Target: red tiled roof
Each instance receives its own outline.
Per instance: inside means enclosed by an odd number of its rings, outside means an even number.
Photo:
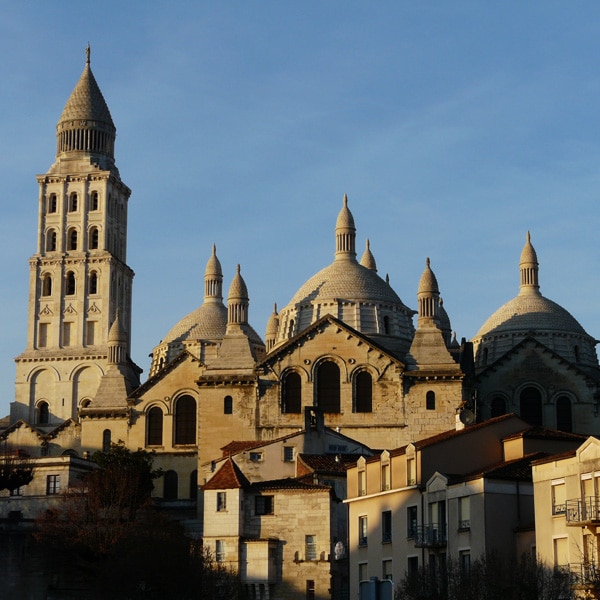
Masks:
[[[332,487],[324,485],[310,483],[306,483],[302,478],[287,478],[283,479],[256,482],[249,484],[248,489],[250,491],[275,490],[287,490],[318,491],[330,491]]]
[[[227,444],[221,448],[222,453],[222,457],[225,458],[239,453],[248,450],[261,446],[266,445],[264,441],[249,440],[247,441],[232,441]]]
[[[307,454],[301,453],[299,458],[306,466],[314,472],[345,475],[348,465],[354,465],[360,456],[347,454],[331,455],[333,454],[317,455]]]
[[[243,488],[249,485],[249,481],[230,457],[208,482],[201,486],[201,490],[217,489],[221,490],[226,489],[236,489]]]

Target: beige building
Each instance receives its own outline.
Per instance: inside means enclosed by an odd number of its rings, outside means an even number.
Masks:
[[[415,574],[424,566],[442,572],[447,560],[452,560],[469,570],[471,561],[494,552],[508,561],[535,547],[533,486],[530,466],[533,459],[576,447],[583,438],[577,435],[531,427],[515,415],[506,415],[460,430],[453,430],[368,458],[361,458],[348,472],[348,494],[350,577],[350,598],[357,596],[360,582],[375,577],[392,580],[397,584],[408,574]]]
[[[591,436],[575,450],[556,456],[538,460],[533,463],[533,477],[535,500],[536,550],[541,560],[550,568],[570,579],[579,598],[600,598],[600,578],[599,559],[600,541],[598,528],[600,521],[600,440]]]
[[[600,376],[594,341],[566,310],[540,295],[537,256],[528,236],[520,261],[520,294],[493,314],[471,341],[456,341],[429,258],[416,288],[417,311],[409,308],[386,279],[381,277],[368,239],[361,257],[357,257],[357,228],[346,196],[332,229],[333,260],[305,282],[279,312],[275,307],[262,338],[250,323],[249,294],[240,265],[233,269],[225,298],[224,272],[213,244],[204,273],[204,297],[199,307],[185,316],[174,315],[172,327],[153,350],[149,377],[144,381],[130,355],[132,271],[127,264],[127,207],[131,191],[123,182],[115,162],[116,127],[91,69],[89,47],[84,69],[58,121],[56,159],[46,174],[38,176],[38,237],[30,265],[27,348],[16,358],[15,396],[5,437],[33,456],[59,457],[67,452],[80,457],[122,439],[129,448],[154,450],[155,464],[166,472],[155,488],[156,498],[193,513],[206,466],[220,459],[223,447],[234,440],[268,443],[305,430],[307,413],[334,432],[372,448],[417,448],[419,441],[512,411],[531,424],[588,434],[600,429],[598,406]],[[453,480],[442,481],[450,473],[467,473],[466,467],[432,463],[418,481],[434,486],[453,487]],[[325,453],[344,454],[340,448]]]

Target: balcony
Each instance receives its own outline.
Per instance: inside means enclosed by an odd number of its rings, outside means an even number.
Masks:
[[[586,588],[599,586],[600,582],[600,571],[597,565],[587,562],[589,563],[570,563],[568,567],[569,575],[572,585],[574,586]]]
[[[413,530],[415,545],[417,547],[426,547],[430,548],[441,547],[445,547],[447,543],[446,525],[431,524],[429,525],[418,526]]]
[[[565,509],[566,523],[569,526],[586,526],[596,528],[600,523],[600,497],[595,496],[591,496],[580,499],[575,499],[567,500]]]

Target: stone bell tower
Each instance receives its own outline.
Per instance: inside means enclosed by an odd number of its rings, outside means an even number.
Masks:
[[[114,159],[116,130],[110,112],[90,67],[90,49],[88,45],[84,70],[65,106],[57,125],[57,148],[55,161],[46,174],[37,176],[39,186],[37,250],[30,260],[30,279],[27,348],[16,359],[16,384],[15,401],[11,406],[11,422],[21,419],[40,425],[55,425],[69,418],[76,419],[79,408],[88,404],[96,392],[101,378],[106,371],[109,355],[108,341],[109,331],[118,311],[122,328],[126,332],[125,351],[129,355],[133,271],[126,265],[128,201],[131,191],[122,181]]]

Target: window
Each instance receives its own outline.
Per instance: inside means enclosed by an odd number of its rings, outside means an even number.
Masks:
[[[555,568],[565,567],[569,564],[568,555],[568,537],[562,538],[554,538],[554,564]]]
[[[274,507],[273,496],[255,496],[255,513],[257,516],[266,515],[270,515],[274,513]]]
[[[77,250],[78,233],[76,229],[72,229],[69,231],[68,238],[68,250]]]
[[[294,447],[290,446],[285,446],[283,449],[283,458],[285,462],[293,462],[294,460]]]
[[[468,496],[458,498],[458,530],[470,530],[470,497]]]
[[[228,395],[224,397],[224,406],[223,410],[224,414],[232,414],[233,412],[233,400],[231,396]]]
[[[556,402],[556,417],[557,429],[561,431],[569,432],[573,431],[571,404],[569,397],[562,395],[564,396],[559,396]]]
[[[37,409],[37,413],[38,421],[37,419],[38,424],[49,424],[49,404],[44,401],[39,403]]]
[[[317,373],[317,380],[316,384],[317,392],[317,405],[326,413],[340,413],[340,370],[337,364],[331,361],[325,361],[318,366]]]
[[[367,516],[360,516],[358,520],[358,530],[359,546],[366,546],[368,542],[368,521]]]
[[[359,581],[368,581],[369,577],[368,576],[368,563],[359,563],[358,568]]]
[[[566,486],[564,480],[557,480],[556,482],[552,482],[552,515],[561,515],[566,513]]]
[[[366,371],[360,371],[355,378],[355,387],[354,391],[355,395],[354,402],[354,412],[361,413],[368,413],[372,412],[372,377],[370,373]]]
[[[164,475],[164,485],[163,496],[164,500],[176,500],[178,497],[178,477],[177,473],[173,470],[167,470]]]
[[[529,425],[540,426],[543,424],[542,409],[542,399],[540,391],[536,388],[532,387],[527,387],[520,393],[520,415],[522,419],[526,421]]]
[[[261,462],[263,459],[263,453],[258,451],[251,451],[249,454],[249,460],[252,462]]]
[[[86,325],[86,345],[90,346],[95,344],[96,321],[88,321]]]
[[[407,509],[407,538],[410,539],[416,538],[417,534],[418,520],[418,511],[417,506],[408,506]]]
[[[42,287],[42,296],[51,296],[52,292],[52,279],[51,275],[47,273],[43,276]]]
[[[147,445],[152,446],[161,446],[163,442],[163,410],[159,407],[155,406],[149,410],[147,417]]]
[[[90,229],[89,236],[89,248],[92,249],[98,249],[99,245],[99,232],[98,228],[94,227]]]
[[[60,475],[54,474],[56,475],[47,475],[46,480],[46,495],[55,495],[60,493]]]
[[[407,485],[409,486],[416,485],[416,464],[414,458],[407,458]]]
[[[39,323],[39,332],[38,347],[42,348],[47,346],[48,342],[48,323]]]
[[[316,535],[305,535],[305,560],[310,561],[317,560],[317,546]]]
[[[386,491],[391,489],[390,466],[389,464],[383,464],[381,468],[381,487],[382,491]]]
[[[55,230],[51,229],[46,233],[46,251],[56,251],[57,247],[57,234]]]
[[[69,322],[63,322],[63,346],[66,347],[71,346],[72,342],[72,329],[73,323]]]
[[[13,497],[23,496],[23,486],[21,486],[10,490],[9,493],[10,496]]]
[[[78,207],[78,200],[77,193],[73,193],[70,195],[69,204],[69,212],[73,212],[77,211]]]
[[[495,396],[491,402],[491,409],[490,414],[491,418],[501,416],[506,414],[506,404],[504,399],[499,396]]]
[[[90,210],[93,211],[97,211],[99,208],[99,196],[97,191],[93,191],[90,196]]]
[[[89,276],[89,293],[92,294],[97,294],[98,288],[98,276],[96,272],[92,271]]]
[[[465,575],[469,575],[471,568],[471,561],[470,550],[460,550],[459,553],[459,561],[461,572]]]
[[[48,208],[47,212],[50,213],[56,213],[57,211],[57,198],[56,194],[52,194],[49,196],[48,203]]]
[[[385,580],[392,580],[393,578],[392,565],[392,559],[382,560],[382,579]]]
[[[289,414],[296,414],[301,413],[301,378],[299,374],[295,372],[290,372],[283,378],[282,385],[282,405],[281,407],[282,413]]]
[[[183,395],[176,401],[175,410],[175,444],[196,444],[196,402],[194,398],[188,395]]]
[[[419,569],[418,556],[409,556],[407,559],[407,575],[409,580],[414,582],[417,580]]]
[[[103,453],[104,452],[108,452],[110,450],[111,444],[111,429],[107,429],[103,431],[102,448]]]
[[[361,496],[366,495],[366,473],[364,469],[359,471],[358,472],[358,495]]]
[[[68,295],[74,295],[76,290],[75,277],[74,273],[72,272],[68,272],[66,276],[65,285],[65,294]]]
[[[196,501],[198,492],[198,474],[197,470],[193,470],[190,475],[189,486],[190,486],[189,493],[189,498]]]
[[[226,510],[226,497],[227,493],[223,491],[221,492],[217,492],[216,499],[217,503],[216,508],[217,512],[222,512]]]
[[[382,528],[382,543],[390,543],[392,540],[392,511],[388,510],[382,512],[381,516]]]
[[[216,562],[223,562],[225,559],[225,544],[223,540],[216,540],[215,543],[215,558]]]
[[[435,392],[430,390],[426,394],[426,409],[429,410],[435,410],[436,406],[436,403]]]
[[[315,581],[313,580],[306,580],[306,600],[314,600],[315,598],[316,590]]]

